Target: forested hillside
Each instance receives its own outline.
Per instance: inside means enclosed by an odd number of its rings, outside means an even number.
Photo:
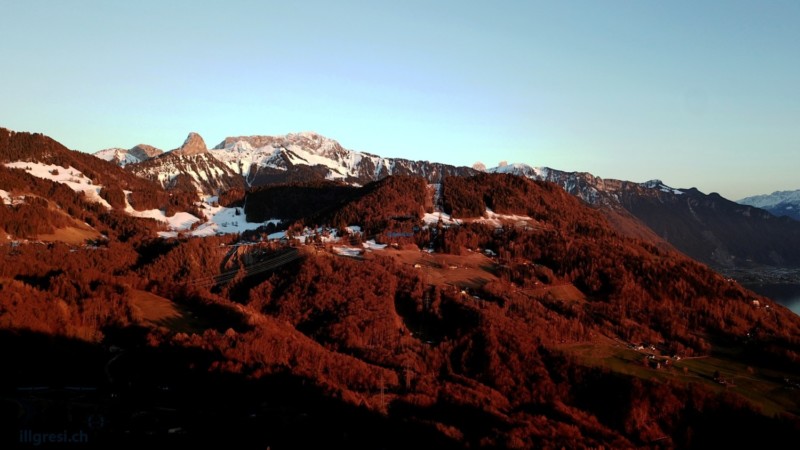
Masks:
[[[501,173],[443,179],[439,212],[434,189],[419,177],[390,177],[360,188],[322,183],[233,191],[219,197],[222,203],[244,206],[246,214],[268,218],[292,213],[283,238],[270,238],[273,228],[236,235],[165,239],[155,236],[151,222],[87,201],[66,186],[0,167],[0,190],[25,193],[25,209],[5,201],[0,210],[3,229],[33,236],[64,225],[57,214],[44,214],[40,222],[29,219],[45,210],[60,209],[108,237],[81,244],[2,241],[0,248],[0,354],[9,370],[0,395],[3,420],[15,429],[85,426],[89,418],[102,417],[102,425],[89,429],[92,446],[133,448],[160,443],[229,445],[239,448],[303,448],[338,445],[350,448],[553,448],[612,447],[702,448],[741,445],[775,448],[790,447],[800,432],[800,396],[796,387],[800,370],[800,317],[681,254],[649,242],[618,235],[601,214],[552,184]]]

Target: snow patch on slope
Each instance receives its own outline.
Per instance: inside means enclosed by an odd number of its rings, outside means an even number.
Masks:
[[[126,207],[125,211],[131,216],[141,218],[149,218],[166,224],[170,230],[177,231],[181,231],[189,229],[192,225],[201,220],[197,217],[187,212],[178,212],[171,216],[166,216],[165,212],[161,210],[155,209],[140,211],[135,210],[132,208]]]
[[[142,160],[129,152],[131,151],[120,148],[110,148],[108,149],[104,149],[94,153],[94,156],[107,161],[112,162],[123,167],[127,165],[141,162]]]
[[[170,231],[166,232],[158,232],[161,237],[170,237],[177,236],[178,231],[183,231],[189,229],[194,224],[200,221],[201,219],[187,212],[178,212],[171,216],[167,216],[165,211],[157,209],[143,210],[142,211],[136,210],[129,204],[126,197],[126,203],[124,211],[131,216],[141,218],[146,218],[153,219],[159,222],[166,224]],[[132,192],[125,191],[126,196]]]
[[[207,236],[217,234],[241,233],[245,231],[252,230],[269,223],[280,223],[279,219],[256,223],[248,222],[240,208],[227,208],[210,204],[217,199],[209,197],[205,202],[198,204],[203,212],[205,221],[188,234],[195,236]],[[10,168],[22,169],[33,176],[64,184],[77,192],[83,192],[89,200],[101,204],[111,210],[110,204],[98,195],[103,185],[94,185],[91,180],[78,170],[71,167],[62,167],[48,164],[18,161],[4,164]],[[172,237],[177,236],[179,232],[185,232],[189,230],[197,223],[204,220],[186,212],[178,212],[171,216],[166,216],[165,211],[156,209],[137,211],[126,200],[126,205],[124,211],[131,216],[141,218],[150,218],[165,224],[169,231],[158,233],[163,237]],[[17,202],[7,191],[0,191],[3,204],[10,204]],[[130,190],[125,192],[130,195]]]
[[[333,252],[340,256],[359,257],[364,253],[364,249],[355,247],[343,246],[332,247]]]
[[[370,251],[379,250],[384,250],[387,246],[387,244],[377,244],[375,240],[373,239],[362,243],[362,246],[367,250],[372,250]]]
[[[4,190],[0,190],[0,201],[4,204],[11,204],[12,200],[10,193]]]
[[[312,153],[297,145],[290,145],[287,149],[286,155],[291,163],[295,165],[306,165],[313,166],[320,165],[326,167],[332,171],[328,176],[331,178],[345,178],[350,173],[339,163],[329,158]]]
[[[76,192],[83,192],[88,200],[93,202],[101,204],[110,210],[112,206],[98,195],[103,185],[94,185],[91,180],[78,170],[71,167],[62,167],[57,165],[20,161],[8,163],[3,164],[9,168],[21,169],[33,176],[66,185]]]
[[[2,190],[0,188],[0,203],[4,204],[11,205],[15,204],[15,200],[8,191]]]
[[[178,212],[168,218],[164,211],[156,209],[141,211],[136,211],[128,203],[124,211],[135,217],[149,218],[154,219],[167,225],[168,231],[159,232],[160,236],[165,238],[176,237],[182,233],[197,237],[210,236],[220,234],[234,234],[256,229],[270,223],[279,224],[280,220],[275,219],[264,222],[247,222],[244,214],[241,208],[231,208],[213,205],[217,197],[207,197],[204,202],[198,204],[204,216],[204,220],[186,212]],[[199,222],[204,222],[195,227],[193,226]]]
[[[238,173],[247,179],[250,177],[250,172],[253,165],[257,167],[268,167],[281,170],[286,170],[272,161],[279,155],[279,150],[271,145],[268,145],[256,148],[248,142],[243,140],[239,140],[230,146],[222,149],[214,149],[210,150],[211,155],[226,165],[235,172]]]
[[[211,184],[226,179],[226,167],[216,158],[206,152],[185,154],[174,151],[152,159],[142,165],[132,166],[133,173],[139,176],[157,181],[163,186],[168,186],[180,175],[186,175],[191,178],[198,193],[203,193],[203,184]]]
[[[436,225],[441,220],[444,225],[461,225],[460,221],[456,219],[453,219],[450,215],[443,212],[436,212],[432,213],[426,213],[423,217],[423,222],[427,225]]]
[[[500,228],[507,223],[511,223],[518,227],[524,227],[535,221],[529,216],[518,215],[498,214],[487,208],[483,217],[472,220],[470,221],[493,226],[496,228]]]
[[[547,178],[550,169],[546,167],[533,167],[523,163],[515,163],[513,164],[505,164],[492,168],[487,169],[486,172],[491,173],[500,173],[520,175],[539,180],[543,180]]]
[[[212,205],[214,198],[210,196],[200,207],[208,222],[202,224],[190,233],[193,236],[208,236],[216,234],[224,234],[241,233],[247,231],[253,230],[271,223],[278,225],[281,221],[278,219],[274,219],[263,222],[247,222],[244,213],[243,208],[232,208]]]
[[[685,193],[677,189],[672,188],[666,185],[660,180],[654,179],[640,184],[640,186],[650,189],[656,189],[662,192],[671,193],[675,195],[682,195]]]

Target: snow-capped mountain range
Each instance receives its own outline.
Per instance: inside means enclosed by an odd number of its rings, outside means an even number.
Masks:
[[[154,147],[144,144],[139,144],[130,149],[116,148],[111,148],[98,151],[94,155],[99,158],[112,162],[123,167],[129,164],[139,163],[162,154],[163,151]]]
[[[198,191],[208,195],[215,195],[222,191],[228,190],[232,188],[241,188],[244,184],[242,178],[216,157],[208,150],[204,141],[198,133],[190,133],[181,147],[146,160],[127,165],[126,168],[136,175],[159,183],[166,188],[176,188],[189,191]]]
[[[449,175],[469,175],[475,173],[474,169],[424,161],[414,161],[398,158],[384,158],[371,154],[345,149],[336,141],[312,132],[305,132],[276,136],[250,136],[228,137],[211,150],[207,149],[203,140],[198,134],[192,132],[180,148],[142,160],[139,153],[117,149],[102,150],[94,155],[112,161],[140,176],[160,182],[165,188],[184,183],[186,175],[191,178],[191,183],[206,194],[214,194],[221,190],[242,186],[252,187],[280,183],[325,180],[339,181],[354,185],[361,185],[393,175],[419,175],[434,183]]]
[[[158,181],[166,187],[174,185],[179,175],[188,175],[199,188],[208,194],[237,185],[234,174],[239,175],[246,186],[253,187],[278,183],[329,180],[361,185],[393,175],[409,175],[422,176],[432,183],[439,183],[444,175],[468,176],[476,173],[477,169],[432,162],[383,157],[368,153],[345,149],[337,141],[312,132],[303,132],[277,136],[260,135],[228,137],[209,151],[199,134],[191,133],[181,148],[162,154],[144,158],[141,152],[134,152],[140,145],[128,151],[117,149],[101,150],[95,156],[114,161],[141,176]],[[588,173],[566,172],[545,167],[532,167],[525,164],[503,164],[485,171],[495,173],[508,173],[558,184],[568,192],[593,205],[619,206],[619,190],[629,185],[680,195],[682,191],[665,186],[660,180],[637,183],[600,178]]]
[[[652,190],[651,194],[666,193],[677,195],[682,195],[684,191],[669,187],[660,180],[652,180],[640,183],[611,179],[606,179],[584,172],[567,172],[546,167],[534,167],[524,164],[518,163],[514,164],[503,164],[486,170],[492,173],[505,173],[528,177],[535,180],[552,182],[560,186],[569,193],[580,198],[590,204],[597,206],[619,207],[621,200],[620,194],[624,191],[633,189],[642,190]]]
[[[181,181],[180,175],[189,176],[197,188],[209,195],[238,185],[237,174],[246,186],[251,187],[281,183],[320,180],[338,181],[354,185],[361,185],[393,175],[409,175],[422,176],[432,183],[438,183],[446,175],[468,176],[476,173],[477,169],[432,162],[383,157],[368,153],[345,149],[336,141],[313,132],[302,132],[276,136],[257,135],[228,137],[209,151],[198,134],[192,132],[180,148],[164,153],[145,154],[137,150],[146,146],[140,145],[129,150],[117,149],[102,150],[94,155],[113,161],[140,176],[158,181],[167,188]],[[682,191],[665,186],[660,180],[637,183],[600,178],[588,173],[566,172],[545,167],[532,167],[525,164],[503,164],[485,171],[496,173],[508,173],[558,184],[568,192],[593,205],[620,206],[619,190],[634,185],[642,189],[648,189],[680,195]]]
[[[216,195],[232,188],[249,188],[290,183],[303,183],[327,180],[360,186],[393,175],[411,175],[424,177],[430,184],[439,184],[446,175],[469,176],[481,171],[522,176],[539,181],[551,182],[601,211],[619,232],[645,240],[662,239],[694,258],[719,267],[730,267],[753,263],[777,266],[800,263],[800,258],[787,250],[781,240],[794,235],[796,226],[763,210],[727,200],[716,194],[707,195],[695,189],[675,189],[658,180],[635,182],[601,178],[585,172],[567,172],[545,167],[534,167],[523,164],[502,164],[486,170],[478,164],[473,168],[379,156],[345,149],[336,141],[312,132],[305,132],[276,136],[247,136],[229,137],[209,151],[199,134],[191,133],[182,147],[144,161],[127,164],[124,168],[135,174],[161,183],[165,187]]]
[[[770,194],[751,196],[737,201],[741,204],[752,206],[764,209],[777,216],[785,216],[790,217],[796,220],[800,220],[800,190],[792,191],[777,191]]]
[[[94,155],[124,166],[137,175],[160,182],[165,187],[190,184],[207,194],[214,194],[232,187],[254,187],[279,183],[325,180],[338,181],[353,185],[361,185],[393,175],[412,175],[425,177],[430,183],[439,183],[445,175],[467,176],[477,173],[479,169],[433,162],[381,157],[374,154],[346,149],[337,141],[312,132],[302,132],[275,136],[260,135],[227,137],[209,151],[200,135],[191,132],[181,147],[165,153],[153,147],[142,144],[128,150],[118,148],[102,150]],[[496,167],[481,170],[492,173],[507,173],[555,183],[568,192],[595,206],[623,208],[632,196],[680,196],[691,190],[670,188],[658,179],[639,183],[598,177],[586,172],[568,172],[545,167],[534,167],[524,164],[501,164]],[[786,191],[739,200],[740,204],[766,209],[777,215],[786,215],[796,218],[800,215],[800,191]]]
[[[413,175],[422,176],[432,182],[439,182],[444,175],[467,175],[472,173],[472,169],[444,164],[395,158],[386,158],[371,154],[345,149],[336,141],[312,132],[286,134],[282,136],[250,136],[228,137],[210,151],[214,156],[244,177],[248,186],[256,186],[288,181],[306,181],[302,178],[336,180],[350,184],[361,185],[384,178],[390,175]]]
[[[190,133],[183,145],[177,149],[161,154],[153,147],[141,145],[127,151],[120,149],[102,150],[94,155],[114,161],[140,176],[160,182],[164,187],[172,187],[188,181],[199,190],[211,195],[233,187],[255,187],[280,183],[322,180],[338,181],[353,185],[361,185],[393,175],[412,175],[425,177],[430,183],[439,183],[444,176],[451,175],[466,176],[476,174],[479,169],[433,162],[381,157],[374,154],[346,149],[336,141],[313,132],[303,132],[274,136],[261,135],[228,137],[211,149],[207,149],[204,140],[196,133]],[[601,178],[585,172],[568,172],[545,167],[533,167],[526,164],[502,164],[484,171],[492,173],[506,173],[554,183],[591,205],[621,208],[624,199],[630,195],[677,196],[683,195],[685,190],[669,187],[659,180],[651,180],[643,183]],[[147,154],[140,149],[154,149]]]

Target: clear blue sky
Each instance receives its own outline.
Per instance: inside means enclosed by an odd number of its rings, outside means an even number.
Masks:
[[[468,165],[480,160],[490,167],[504,160],[636,181],[660,178],[673,187],[694,187],[732,198],[800,187],[800,1],[462,1],[116,1],[3,1],[0,23],[0,127],[46,133],[71,148],[88,151],[146,143],[165,149],[178,147],[190,130],[199,132],[211,146],[230,135],[273,134],[312,130],[338,140],[347,148],[391,156]]]

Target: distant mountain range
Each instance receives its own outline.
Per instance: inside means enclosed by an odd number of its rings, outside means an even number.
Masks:
[[[785,216],[800,221],[800,190],[792,191],[776,191],[771,194],[759,195],[745,198],[737,201],[739,203],[764,209],[776,216]]]
[[[105,149],[94,153],[94,156],[114,163],[123,167],[129,164],[138,163],[157,156],[163,153],[163,151],[154,147],[144,144],[140,144],[130,149],[114,148]]]
[[[208,150],[204,141],[200,135],[195,133],[190,133],[183,144],[178,148],[137,163],[127,165],[126,169],[143,178],[160,183],[163,187],[193,192],[198,191],[211,195],[235,188],[244,188],[244,181],[242,177],[231,169]]]
[[[745,200],[738,204],[715,194],[705,194],[695,189],[675,189],[656,179],[643,183],[601,178],[588,173],[563,171],[544,167],[533,167],[523,164],[505,164],[484,170],[491,173],[507,173],[557,184],[566,191],[602,211],[617,230],[627,235],[655,242],[666,242],[695,259],[721,269],[760,266],[800,266],[800,223],[784,218],[775,217],[777,211],[800,211],[793,202],[800,196],[789,193],[777,193],[749,204]],[[410,175],[423,177],[429,184],[439,184],[448,176],[471,176],[480,173],[478,169],[433,162],[381,157],[373,154],[345,149],[336,141],[312,132],[304,132],[277,136],[248,136],[228,137],[209,151],[199,135],[192,133],[180,148],[142,160],[141,145],[124,153],[106,150],[96,153],[100,158],[116,160],[134,174],[160,183],[166,188],[196,189],[210,196],[234,188],[253,188],[272,185],[329,181],[359,186],[393,175]]]
[[[455,175],[462,176],[477,173],[473,169],[426,161],[414,161],[398,158],[385,158],[370,154],[345,149],[336,141],[311,132],[306,132],[279,136],[251,136],[229,137],[209,151],[199,135],[192,133],[186,142],[193,140],[192,151],[187,154],[185,150],[186,143],[180,148],[146,160],[129,151],[116,159],[133,165],[127,168],[141,176],[160,181],[166,187],[175,183],[175,178],[181,174],[188,175],[204,193],[211,194],[240,184],[252,187],[298,182],[321,181],[338,181],[353,185],[362,185],[393,175],[410,175],[421,176],[433,183],[440,182],[444,176]],[[117,155],[116,148],[99,151],[94,155],[110,161]],[[173,154],[179,154],[184,158],[174,158]],[[241,177],[241,183],[232,180]]]
[[[431,182],[439,182],[444,176],[455,175],[460,176],[474,174],[473,169],[426,161],[415,161],[399,158],[386,158],[367,153],[359,152],[345,149],[336,141],[311,132],[305,132],[280,136],[260,136],[230,137],[225,139],[212,150],[212,154],[242,175],[249,186],[265,185],[299,180],[322,179],[362,185],[393,175],[411,175],[420,176]]]
[[[570,193],[599,208],[609,215],[622,209],[636,217],[657,235],[691,257],[718,268],[741,268],[761,265],[772,266],[800,266],[800,222],[783,217],[777,217],[762,209],[730,201],[715,193],[705,194],[696,189],[677,189],[667,186],[660,179],[641,183],[599,178],[587,173],[558,171],[546,168],[533,168],[520,163],[491,169],[491,171],[517,174],[540,180],[554,182]]]

